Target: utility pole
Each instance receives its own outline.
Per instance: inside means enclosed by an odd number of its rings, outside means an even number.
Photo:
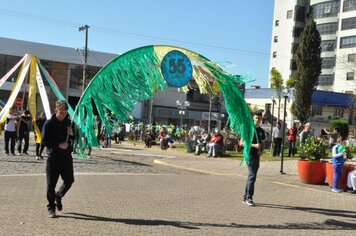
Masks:
[[[79,29],[80,33],[81,31],[85,31],[85,44],[84,55],[83,72],[83,76],[82,93],[83,93],[85,89],[86,77],[86,67],[87,63],[88,49],[88,30],[89,26],[87,25],[83,25],[85,26],[80,26]]]

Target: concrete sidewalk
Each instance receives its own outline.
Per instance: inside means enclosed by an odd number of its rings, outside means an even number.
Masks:
[[[154,160],[154,163],[157,164],[205,174],[227,176],[238,176],[243,178],[247,177],[248,172],[245,164],[241,166],[239,161],[233,160],[226,158],[207,158],[204,154],[197,156],[192,153],[187,153],[181,150],[174,149],[160,150],[158,146],[154,146],[151,148],[145,148],[140,144],[135,144],[137,147],[142,148],[146,153],[158,154],[166,157]],[[298,188],[302,188],[314,190],[332,192],[328,185],[326,181],[324,185],[311,185],[302,183],[299,178],[297,170],[297,160],[288,160],[283,162],[283,171],[285,174],[280,174],[281,166],[281,158],[275,159],[277,160],[261,162],[258,174],[258,180],[265,180],[284,185],[292,186]],[[133,144],[126,143],[122,146],[129,146]]]

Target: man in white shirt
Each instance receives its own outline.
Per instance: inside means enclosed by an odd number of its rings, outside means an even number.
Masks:
[[[10,107],[8,116],[7,116],[4,128],[5,146],[5,151],[6,155],[9,155],[9,143],[10,141],[10,146],[11,154],[14,155],[15,155],[15,143],[17,135],[16,129],[16,125],[17,115],[16,117],[13,113],[13,108],[11,108]]]

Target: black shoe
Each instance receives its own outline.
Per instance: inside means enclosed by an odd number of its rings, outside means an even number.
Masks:
[[[57,194],[55,198],[56,204],[56,206],[58,211],[62,211],[63,207],[61,200],[61,196],[60,198]]]
[[[51,218],[56,218],[57,216],[55,212],[55,209],[50,208],[49,210],[48,208],[48,217]]]
[[[26,152],[23,152],[23,154],[30,155]]]
[[[350,193],[352,194],[356,194],[356,190],[354,190]]]

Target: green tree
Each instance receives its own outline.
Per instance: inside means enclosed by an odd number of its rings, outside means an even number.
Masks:
[[[270,73],[271,75],[271,88],[275,89],[277,93],[278,101],[278,113],[277,118],[279,121],[280,117],[280,112],[281,96],[283,89],[283,80],[281,75],[279,71],[274,68],[272,68]]]
[[[295,89],[295,99],[292,105],[292,112],[301,122],[305,122],[309,118],[311,105],[312,93],[315,90],[318,83],[318,77],[321,71],[321,56],[320,58],[321,49],[320,45],[321,41],[320,35],[316,27],[315,21],[310,17],[301,35],[300,42],[299,46],[296,52],[296,59],[297,67]]]
[[[288,88],[294,88],[296,83],[296,77],[293,75],[292,74],[286,82],[287,89]]]

